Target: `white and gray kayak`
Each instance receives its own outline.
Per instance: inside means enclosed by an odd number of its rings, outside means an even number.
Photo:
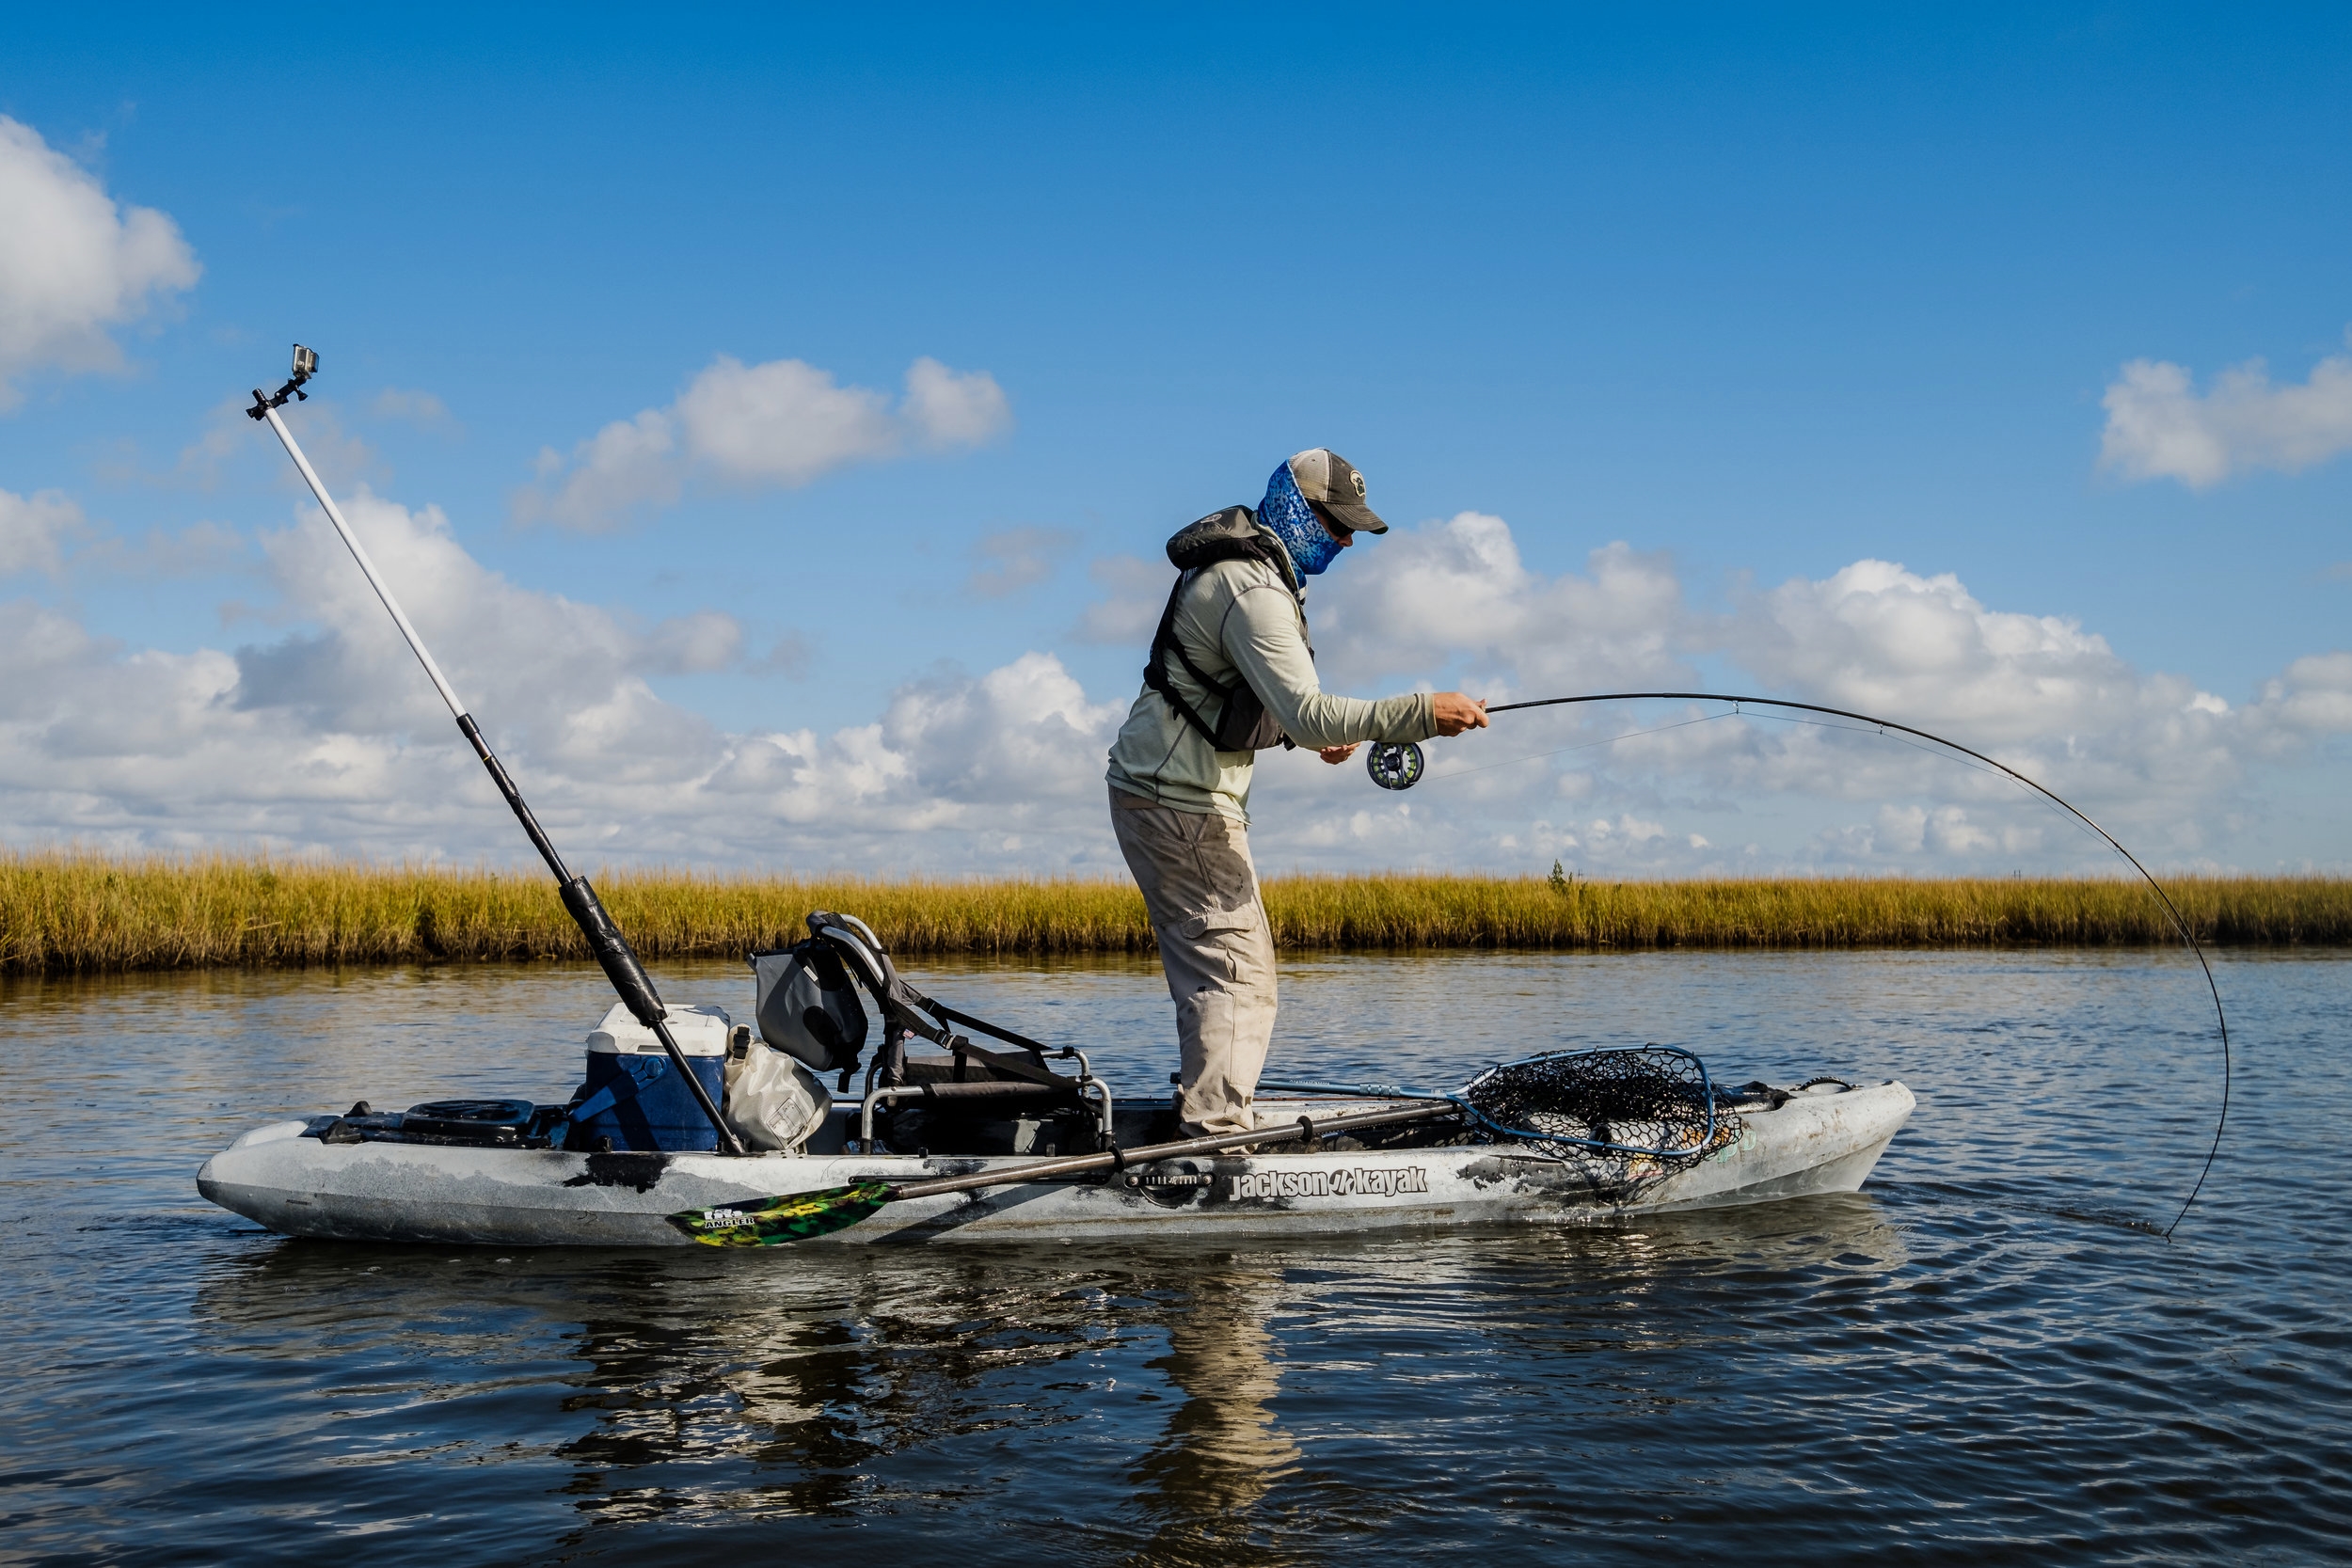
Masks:
[[[1278,1149],[1155,1161],[1081,1178],[1021,1181],[892,1203],[823,1242],[914,1243],[1316,1235],[1397,1227],[1607,1223],[1644,1214],[1742,1205],[1859,1189],[1915,1103],[1899,1081],[1860,1086],[1826,1080],[1791,1090],[1770,1090],[1740,1107],[1738,1133],[1699,1160],[1669,1163],[1584,1156],[1505,1142],[1397,1148]],[[1028,1155],[972,1156],[843,1152],[855,1107],[838,1105],[806,1153],[732,1157],[703,1153],[596,1152],[321,1138],[321,1117],[256,1127],[204,1164],[197,1180],[204,1197],[285,1236],[439,1244],[639,1246],[692,1244],[665,1216],[771,1196],[878,1181],[900,1184],[1036,1164]],[[1382,1101],[1260,1100],[1264,1127],[1379,1109]]]

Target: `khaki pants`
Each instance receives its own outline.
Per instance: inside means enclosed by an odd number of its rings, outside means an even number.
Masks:
[[[1220,816],[1180,813],[1113,787],[1110,791],[1112,822],[1119,844],[1146,900],[1177,1014],[1183,1076],[1178,1113],[1188,1134],[1251,1131],[1257,1125],[1250,1106],[1278,1014],[1275,953],[1244,828]]]

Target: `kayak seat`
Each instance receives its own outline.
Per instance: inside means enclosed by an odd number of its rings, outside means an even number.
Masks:
[[[1038,1087],[1075,1101],[1078,1097],[1077,1080],[1051,1070],[1027,1053],[993,1051],[960,1039],[958,1049],[951,1054],[910,1054],[905,1058],[903,1082],[912,1085],[946,1085],[1012,1084]]]

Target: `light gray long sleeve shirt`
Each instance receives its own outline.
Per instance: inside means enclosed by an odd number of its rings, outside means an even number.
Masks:
[[[1369,740],[1419,741],[1436,735],[1433,693],[1409,693],[1370,702],[1322,691],[1310,651],[1301,595],[1294,594],[1280,568],[1261,560],[1231,560],[1188,572],[1179,599],[1173,632],[1193,662],[1220,686],[1244,678],[1295,745],[1311,750]],[[1185,813],[1221,815],[1246,824],[1254,752],[1219,751],[1148,685],[1138,696],[1109,753],[1108,783],[1114,787]],[[1214,723],[1224,699],[1203,689],[1172,656],[1167,672],[1181,696]]]

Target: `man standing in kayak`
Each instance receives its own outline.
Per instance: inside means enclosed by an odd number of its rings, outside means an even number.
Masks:
[[[1142,690],[1110,752],[1107,778],[1114,832],[1146,899],[1177,1015],[1183,1062],[1178,1113],[1186,1136],[1253,1130],[1252,1102],[1278,1012],[1274,946],[1246,835],[1254,752],[1274,745],[1311,747],[1329,764],[1344,763],[1362,741],[1411,742],[1486,726],[1485,705],[1457,692],[1411,693],[1368,702],[1322,692],[1307,637],[1304,578],[1323,573],[1360,533],[1385,533],[1388,526],[1367,507],[1363,477],[1338,454],[1321,447],[1297,453],[1276,469],[1258,511],[1233,505],[1198,520],[1168,541],[1168,555],[1182,572],[1157,630]]]

